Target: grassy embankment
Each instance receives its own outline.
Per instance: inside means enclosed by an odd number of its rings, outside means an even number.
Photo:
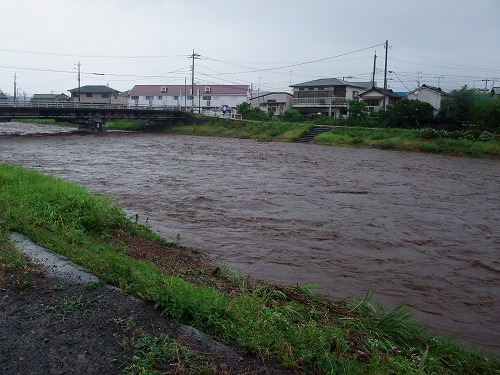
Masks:
[[[93,195],[80,186],[27,169],[0,163],[0,269],[26,269],[25,265],[6,239],[9,230],[19,231],[38,243],[65,256],[99,276],[104,282],[114,285],[154,303],[162,314],[198,328],[229,344],[238,346],[303,373],[345,374],[498,374],[500,363],[498,357],[489,356],[478,350],[467,348],[448,339],[432,337],[426,329],[416,323],[408,310],[402,306],[390,311],[378,310],[370,300],[362,299],[334,303],[307,296],[307,288],[300,288],[303,298],[296,298],[272,285],[261,283],[251,288],[245,279],[231,274],[239,287],[239,293],[232,294],[186,282],[182,275],[168,276],[153,264],[133,259],[124,245],[113,245],[109,238],[121,233],[145,236],[165,246],[173,246],[136,221],[128,219],[122,209],[110,203],[107,198]],[[204,275],[205,279],[218,276]]]
[[[331,146],[339,146],[364,147],[423,152],[460,156],[467,156],[479,158],[500,158],[500,141],[498,137],[490,141],[482,141],[474,140],[465,132],[451,132],[448,137],[443,136],[444,132],[436,132],[435,137],[429,138],[429,133],[406,129],[349,127],[334,127],[330,132],[319,135],[315,138],[314,143]],[[296,141],[303,135],[311,130],[314,125],[310,123],[287,123],[275,121],[269,122],[255,122],[210,118],[205,118],[205,123],[201,125],[188,125],[166,126],[160,131],[181,134],[227,137],[248,138],[260,141]],[[130,130],[134,129],[134,124],[125,122],[108,123],[108,129],[117,129]]]
[[[284,142],[297,140],[304,134],[312,129],[313,124],[297,123],[288,123],[276,121],[263,122],[251,121],[243,121],[205,117],[202,125],[185,125],[167,126],[161,131],[179,134],[183,134],[224,137],[247,138],[259,141],[279,141]]]
[[[53,119],[19,119],[14,121],[21,123],[30,123],[46,125],[64,126],[65,127],[77,128],[78,126],[79,125],[73,123],[67,122],[57,121]]]

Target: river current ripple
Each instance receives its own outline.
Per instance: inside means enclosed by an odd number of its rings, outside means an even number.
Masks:
[[[96,193],[107,194],[131,215],[137,214],[163,236],[173,238],[180,233],[182,244],[205,249],[217,261],[243,274],[285,284],[314,283],[321,285],[320,294],[336,299],[363,297],[373,292],[373,299],[387,309],[405,301],[412,308],[417,318],[436,327],[437,334],[454,334],[466,342],[481,346],[493,353],[500,354],[500,236],[500,161],[482,160],[393,151],[326,147],[310,144],[260,143],[248,140],[138,133],[111,133],[101,136],[84,136],[68,133],[55,136],[37,136],[29,134],[46,132],[47,127],[23,124],[0,124],[0,161],[18,163],[83,184]]]

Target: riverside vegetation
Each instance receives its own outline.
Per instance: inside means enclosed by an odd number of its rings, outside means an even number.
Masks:
[[[147,261],[134,258],[130,239],[144,239],[163,252],[175,248],[186,255],[199,254],[201,250],[183,248],[176,242],[163,239],[146,226],[138,223],[137,217],[128,218],[121,208],[111,203],[107,197],[94,195],[81,186],[32,170],[8,164],[0,164],[0,269],[15,270],[28,274],[27,267],[8,240],[7,233],[12,230],[20,232],[48,249],[61,254],[95,274],[104,282],[113,285],[154,304],[161,314],[197,328],[224,342],[278,363],[298,373],[339,374],[499,374],[500,360],[478,349],[467,347],[449,338],[432,337],[428,328],[417,323],[408,308],[402,305],[388,311],[381,309],[369,297],[336,302],[320,299],[312,294],[308,285],[286,287],[248,279],[219,266],[211,272],[200,268],[172,272],[151,260]],[[137,356],[125,373],[167,373],[168,368],[155,372],[167,353],[184,350],[175,346],[164,336],[152,337],[147,336],[137,341],[137,352],[150,353],[143,357]],[[201,362],[191,373],[212,373]],[[22,285],[29,288],[29,276]]]
[[[305,119],[294,109],[287,109],[278,120],[270,118],[268,114],[257,108],[250,108],[247,102],[239,105],[237,111],[246,121],[240,121],[200,116],[204,122],[200,125],[163,126],[160,131],[182,134],[248,138],[260,141],[296,141],[311,130],[314,125],[331,125],[333,130],[315,137],[314,142],[322,145],[337,146],[365,147],[424,152],[481,158],[498,158],[500,154],[500,142],[498,135],[500,128],[500,97],[493,97],[466,88],[456,91],[443,100],[440,111],[435,116],[433,108],[430,104],[414,100],[402,99],[395,104],[388,107],[386,112],[373,113],[367,112],[363,101],[350,100],[348,106],[349,116],[340,120],[321,116],[313,119]],[[134,130],[134,124],[124,121],[107,124],[109,129]]]

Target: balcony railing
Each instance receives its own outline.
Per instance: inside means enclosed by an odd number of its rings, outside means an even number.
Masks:
[[[320,107],[324,107],[337,106],[346,107],[348,99],[344,97],[321,97],[317,98],[292,98],[292,106],[301,106]]]

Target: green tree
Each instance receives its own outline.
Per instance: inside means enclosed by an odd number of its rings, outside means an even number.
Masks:
[[[347,117],[351,120],[353,120],[356,122],[361,121],[367,118],[368,117],[368,113],[366,110],[366,104],[364,101],[360,100],[354,100],[354,99],[348,101],[348,105],[349,117]]]
[[[465,86],[461,89],[452,91],[451,95],[443,100],[438,114],[438,118],[441,123],[452,125],[459,125],[465,123],[469,123],[473,122],[475,101],[476,99],[475,90],[470,90]]]
[[[407,128],[419,128],[427,126],[434,120],[434,109],[431,104],[416,100],[405,99],[400,100],[395,104],[388,107],[384,119],[388,127]]]
[[[281,117],[281,120],[287,122],[298,122],[302,120],[302,116],[300,114],[296,109],[291,108],[284,111]]]
[[[473,114],[474,123],[478,126],[480,130],[487,131],[496,134],[500,133],[500,97],[493,97],[486,95],[484,95],[476,101],[474,108],[474,116]]]
[[[269,117],[267,113],[263,111],[259,108],[251,108],[250,104],[246,102],[244,102],[237,106],[237,110],[238,114],[241,114],[242,118],[250,120],[263,121],[269,120]]]

